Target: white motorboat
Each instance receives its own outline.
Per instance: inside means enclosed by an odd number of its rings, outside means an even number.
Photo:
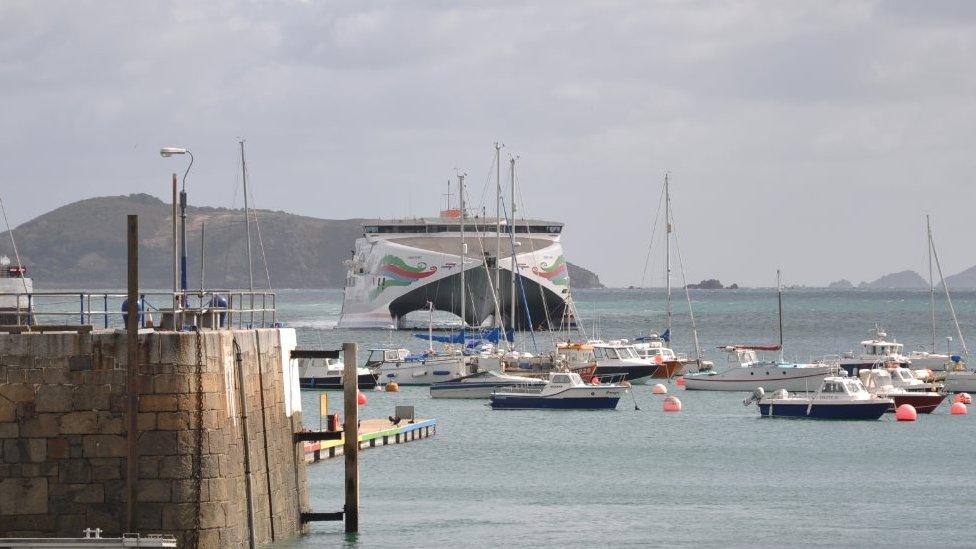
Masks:
[[[400,385],[430,385],[437,382],[454,380],[474,372],[468,358],[459,351],[445,354],[426,352],[412,355],[407,349],[399,348],[394,349],[379,348],[369,350],[365,367],[378,376],[377,382],[381,384],[396,382]]]
[[[976,392],[976,371],[962,370],[955,370],[946,373],[944,384],[945,391],[952,393],[957,393],[964,392],[971,393]]]
[[[739,365],[720,372],[714,370],[685,374],[684,381],[686,390],[735,391],[752,391],[759,387],[773,391],[781,389],[796,392],[811,392],[819,388],[824,378],[837,373],[838,367],[823,363],[790,363],[777,361],[761,360],[757,357],[757,351],[778,351],[780,346],[731,345],[722,349],[738,357]]]
[[[761,417],[781,417],[815,419],[878,420],[894,405],[894,400],[887,398],[880,398],[869,393],[859,380],[844,377],[831,376],[824,379],[818,391],[812,394],[792,395],[786,390],[778,390],[767,396],[762,386],[744,400],[743,404],[748,406],[754,402],[758,405]]]
[[[866,390],[873,395],[883,398],[891,398],[894,402],[893,408],[889,411],[893,411],[902,404],[909,404],[919,413],[930,413],[939,406],[944,399],[946,394],[930,390],[926,391],[910,391],[902,387],[894,386],[891,370],[880,368],[870,370],[866,369],[859,372],[859,377]]]
[[[857,353],[850,351],[844,354],[839,361],[839,365],[846,371],[848,375],[856,377],[861,369],[872,369],[878,367],[901,366],[908,367],[911,362],[903,353],[904,345],[894,340],[888,342],[886,333],[880,328],[876,326],[872,339],[860,341],[861,351]]]
[[[489,398],[492,393],[516,386],[541,386],[547,383],[546,379],[521,376],[508,374],[493,370],[489,370],[468,375],[455,380],[435,383],[430,386],[430,397],[435,398],[480,399]]]
[[[893,386],[904,389],[907,391],[931,391],[935,388],[934,384],[920,380],[913,373],[910,369],[902,367],[890,367],[886,370],[890,373]]]
[[[299,371],[300,388],[317,389],[343,389],[344,362],[340,359],[323,358],[297,358]],[[377,384],[377,375],[366,368],[360,367],[356,369],[358,387],[364,389],[373,389]]]
[[[615,409],[622,394],[627,390],[625,386],[613,384],[585,384],[578,374],[570,372],[564,373],[551,373],[546,383],[541,386],[534,385],[513,387],[502,391],[497,391],[491,394],[489,404],[494,409],[567,409],[582,410]]]
[[[634,383],[644,383],[649,379],[654,377],[660,366],[653,361],[648,359],[640,358],[632,345],[626,340],[613,340],[608,342],[600,341],[589,341],[596,363],[596,376],[623,376],[624,380]]]

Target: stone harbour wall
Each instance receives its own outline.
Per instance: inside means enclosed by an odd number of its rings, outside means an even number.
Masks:
[[[291,436],[302,428],[297,374],[282,358],[294,345],[294,332],[286,329],[144,333],[139,335],[141,358],[137,367],[139,454],[135,532],[176,534],[182,547],[246,547],[252,530],[257,544],[293,537],[303,531],[299,516],[308,506],[304,458]],[[128,373],[125,332],[0,334],[0,537],[29,536],[79,536],[84,528],[100,528],[109,536],[123,533],[126,499],[126,377]],[[250,460],[250,491],[245,473],[245,451]],[[253,523],[249,520],[248,501],[253,509]]]

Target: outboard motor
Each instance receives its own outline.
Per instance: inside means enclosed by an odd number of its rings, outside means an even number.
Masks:
[[[208,305],[212,309],[228,309],[228,300],[219,294],[214,294]],[[222,311],[218,316],[219,327],[224,328],[227,313]]]
[[[757,387],[753,392],[753,393],[744,399],[743,404],[744,406],[748,406],[754,402],[758,403],[765,395],[765,390],[761,387]]]

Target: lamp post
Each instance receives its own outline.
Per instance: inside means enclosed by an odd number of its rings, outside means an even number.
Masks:
[[[181,190],[179,195],[180,211],[180,288],[182,291],[181,307],[186,307],[186,292],[188,287],[187,280],[187,261],[186,238],[186,213],[187,197],[185,189],[185,184],[187,175],[191,168],[194,160],[192,153],[188,149],[171,147],[165,147],[160,150],[160,155],[165,158],[175,155],[188,155],[190,158],[190,162],[183,176]]]

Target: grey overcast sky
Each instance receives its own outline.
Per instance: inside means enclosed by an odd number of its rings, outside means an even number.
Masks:
[[[257,206],[328,218],[434,215],[456,167],[469,172],[474,201],[480,201],[496,139],[517,155],[527,215],[564,220],[567,258],[594,270],[610,285],[639,284],[664,171],[671,171],[677,225],[688,278],[771,286],[778,266],[789,283],[822,284],[843,276],[858,281],[905,268],[925,269],[924,213],[930,211],[947,276],[976,263],[972,247],[976,117],[976,1],[563,2],[43,2],[6,0],[0,4],[0,163],[0,190],[14,225],[75,199],[141,191],[166,197],[170,172],[184,169],[182,159],[160,159],[160,146],[188,146],[197,156],[188,184],[191,203],[231,206],[237,177],[236,136],[246,136]],[[656,251],[648,281],[660,283],[661,258]]]

